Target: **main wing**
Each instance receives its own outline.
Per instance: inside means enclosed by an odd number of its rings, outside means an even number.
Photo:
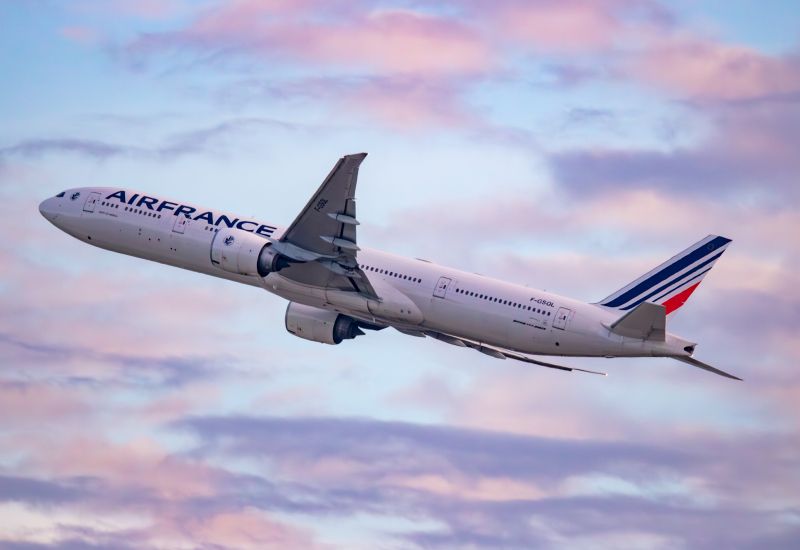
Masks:
[[[346,250],[354,255],[358,250],[356,239],[355,194],[359,167],[368,154],[362,153],[354,155],[347,155],[340,159],[280,240],[291,243],[303,249],[323,255],[339,256],[339,251]]]
[[[295,260],[288,268],[281,269],[281,275],[293,281],[318,287],[357,291],[374,298],[376,294],[366,275],[358,266],[357,228],[355,194],[359,167],[368,153],[345,156],[338,161],[322,184],[284,234],[272,244],[277,251]]]

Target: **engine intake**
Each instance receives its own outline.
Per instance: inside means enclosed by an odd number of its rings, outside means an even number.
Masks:
[[[358,328],[361,323],[356,319],[336,312],[324,310],[291,302],[286,310],[285,323],[287,331],[301,338],[326,344],[335,345],[339,344],[344,340],[353,339],[357,336],[366,334]]]

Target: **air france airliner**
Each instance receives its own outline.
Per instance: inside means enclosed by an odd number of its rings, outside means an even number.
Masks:
[[[367,153],[342,157],[289,228],[128,189],[100,187],[70,189],[40,203],[40,213],[53,225],[77,239],[100,248],[265,289],[289,301],[285,316],[286,331],[305,340],[334,345],[389,326],[408,336],[431,338],[457,347],[470,348],[497,359],[512,359],[554,369],[605,374],[543,361],[540,356],[587,357],[668,357],[732,379],[740,379],[692,358],[697,345],[665,331],[668,325],[732,241],[716,235],[708,236],[598,303],[584,302],[415,259],[358,246],[355,188],[359,168]]]

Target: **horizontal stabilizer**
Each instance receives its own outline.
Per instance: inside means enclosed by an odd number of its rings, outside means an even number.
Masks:
[[[621,336],[638,339],[665,342],[666,316],[667,307],[649,302],[643,302],[610,325],[602,324],[613,333]]]
[[[672,358],[704,370],[729,378],[742,381],[742,379],[710,366],[695,359],[690,357],[672,357]]]

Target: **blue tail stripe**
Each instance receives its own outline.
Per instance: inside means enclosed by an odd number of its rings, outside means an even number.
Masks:
[[[627,306],[620,308],[622,310],[628,310],[647,300],[653,296],[672,286],[676,283],[680,281],[711,263],[715,261],[721,256],[722,251],[711,258],[702,263],[673,280],[653,291],[651,293]]]
[[[683,283],[679,286],[684,286],[695,279],[702,276],[703,275],[709,271],[710,271],[711,267],[710,267],[689,280],[688,280]],[[666,296],[677,289],[673,289],[663,294],[654,300],[654,302],[658,302]]]
[[[722,237],[716,237],[712,241],[688,254],[674,263],[669,265],[661,271],[648,278],[620,296],[610,301],[602,304],[607,307],[618,307],[636,298],[649,290],[653,287],[701,259],[720,247],[730,242],[730,239]]]

